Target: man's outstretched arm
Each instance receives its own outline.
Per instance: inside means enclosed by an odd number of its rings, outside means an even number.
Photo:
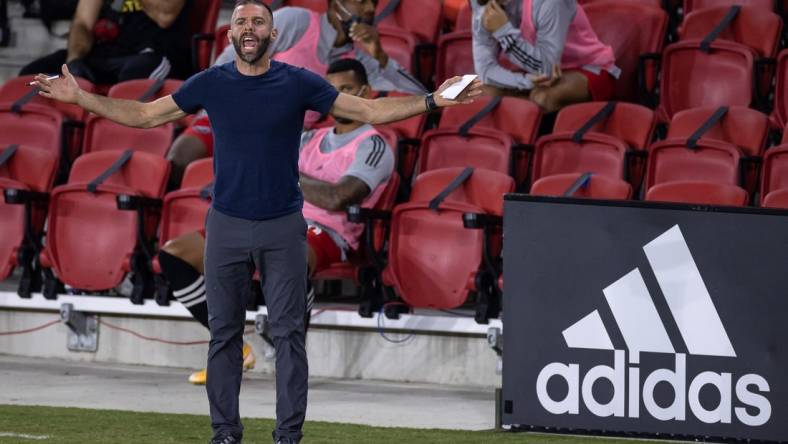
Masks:
[[[347,94],[340,93],[332,107],[330,113],[335,116],[373,124],[382,124],[402,120],[428,111],[424,96],[416,96],[389,98],[382,98],[371,100]],[[477,79],[455,100],[444,99],[440,95],[445,89],[462,79],[461,77],[453,77],[445,82],[433,95],[437,107],[445,107],[471,103],[474,99],[482,93],[482,83]]]
[[[89,93],[81,89],[65,64],[62,68],[62,77],[49,81],[45,75],[36,75],[35,84],[40,90],[39,95],[62,102],[76,104],[88,111],[123,125],[140,128],[152,128],[181,118],[187,115],[177,105],[170,95],[152,102],[144,103],[132,100],[116,99]]]

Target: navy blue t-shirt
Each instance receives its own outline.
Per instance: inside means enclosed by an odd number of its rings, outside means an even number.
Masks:
[[[335,88],[319,76],[305,69],[271,60],[270,69],[263,75],[247,76],[238,72],[234,62],[213,67],[190,77],[172,97],[183,112],[193,113],[202,108],[207,111],[214,133],[214,166],[215,176],[213,206],[222,213],[235,217],[253,220],[271,219],[300,211],[303,205],[303,198],[299,185],[298,159],[300,139],[306,110],[312,110],[324,114],[330,110],[338,94]]]

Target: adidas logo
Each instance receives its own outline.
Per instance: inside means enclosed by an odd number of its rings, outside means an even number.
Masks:
[[[544,367],[537,377],[536,388],[539,401],[544,409],[555,415],[580,413],[580,401],[594,416],[639,418],[643,407],[650,416],[661,421],[686,421],[688,407],[694,417],[707,424],[721,423],[730,424],[734,417],[743,424],[754,427],[766,424],[771,416],[771,404],[764,394],[770,391],[768,381],[758,374],[747,374],[735,380],[731,373],[704,371],[694,376],[688,384],[686,354],[676,352],[640,272],[637,268],[602,290],[626,345],[627,351],[615,349],[598,311],[593,311],[563,331],[564,340],[569,348],[613,351],[613,366],[601,365],[590,368],[581,379],[581,364],[553,362]],[[642,247],[690,355],[736,358],[736,353],[681,231],[677,225]],[[675,354],[675,367],[656,369],[646,376],[641,374],[639,365],[641,353]],[[613,388],[613,397],[605,403],[595,399],[593,388],[596,381],[606,380]],[[655,399],[655,387],[666,383],[673,388],[673,400],[669,406],[659,405]],[[557,399],[548,392],[548,383],[555,378],[563,379],[568,389],[562,392],[563,399]],[[718,404],[713,408],[700,402],[700,391],[715,390],[719,395]]]

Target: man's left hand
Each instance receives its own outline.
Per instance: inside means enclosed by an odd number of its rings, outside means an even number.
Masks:
[[[472,104],[475,98],[483,93],[483,84],[478,78],[471,83],[455,100],[449,100],[441,97],[441,93],[446,90],[449,86],[462,80],[462,76],[457,76],[446,80],[434,94],[434,100],[439,107],[444,107],[462,104]]]
[[[492,0],[485,6],[482,18],[482,24],[485,30],[492,34],[504,26],[509,20],[504,9],[500,6],[496,0]]]
[[[388,61],[388,54],[384,51],[380,42],[380,36],[378,30],[373,26],[363,23],[355,23],[350,30],[350,37],[356,45],[360,46],[363,50],[371,55],[378,60],[381,68],[385,68]]]

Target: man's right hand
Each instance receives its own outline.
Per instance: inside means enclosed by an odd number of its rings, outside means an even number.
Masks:
[[[47,76],[43,74],[39,74],[35,78],[34,86],[37,86],[40,90],[39,95],[66,103],[77,103],[81,90],[74,76],[70,73],[66,64],[62,64],[62,76],[53,80],[47,80]]]

